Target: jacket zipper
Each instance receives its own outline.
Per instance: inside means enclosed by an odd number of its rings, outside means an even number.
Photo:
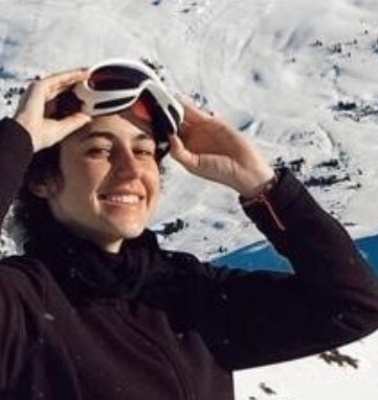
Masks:
[[[160,343],[153,338],[141,328],[133,323],[129,321],[125,320],[124,316],[119,312],[120,315],[124,321],[149,342],[161,353],[170,366],[176,378],[179,387],[180,387],[183,394],[183,398],[186,400],[196,400],[194,395],[191,390],[189,384],[186,379],[183,373],[181,373],[180,369],[173,360],[174,356],[171,356],[171,352],[161,346]]]

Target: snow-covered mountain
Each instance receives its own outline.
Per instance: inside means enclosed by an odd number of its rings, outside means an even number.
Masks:
[[[87,0],[0,0],[0,116],[11,114],[23,89],[30,79],[55,71],[80,66],[87,66],[109,57],[143,58],[153,63],[173,90],[193,97],[197,103],[227,118],[260,147],[273,164],[285,164],[293,170],[325,208],[337,217],[356,239],[375,234],[378,230],[378,212],[374,199],[378,199],[378,55],[378,0],[106,0],[99,2]],[[153,222],[155,229],[163,230],[168,226],[178,226],[174,233],[160,236],[163,247],[187,249],[205,259],[213,259],[263,239],[239,208],[235,194],[226,189],[188,175],[180,166],[167,159],[159,212]],[[378,394],[378,385],[375,375],[378,371],[378,338],[376,334],[336,352],[235,374],[237,400],[276,398],[280,400],[305,400],[334,398],[374,400]],[[12,225],[3,235],[0,244],[3,254],[15,251]]]

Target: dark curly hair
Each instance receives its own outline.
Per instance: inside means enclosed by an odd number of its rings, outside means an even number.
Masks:
[[[32,193],[30,189],[30,184],[41,184],[49,179],[61,176],[60,163],[60,145],[59,143],[51,147],[41,150],[34,155],[25,175],[22,187],[19,191],[14,204],[14,217],[15,221],[25,232],[26,236],[33,236],[38,233],[38,228],[42,226],[51,215],[47,200],[39,197]]]

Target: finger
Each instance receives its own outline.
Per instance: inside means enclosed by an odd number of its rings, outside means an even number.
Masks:
[[[46,91],[46,101],[50,100],[55,97],[60,93],[70,88],[77,83],[86,79],[89,77],[89,71],[86,69],[76,69],[68,71],[57,74],[53,74],[39,82],[40,86]]]
[[[33,83],[31,84],[29,84],[24,93],[19,100],[16,112],[16,114],[20,112],[21,110],[25,108],[25,106],[27,103],[29,98],[30,98],[33,85]]]
[[[44,106],[46,102],[56,97],[60,93],[74,84],[88,77],[88,71],[81,69],[75,69],[77,70],[68,71],[63,73],[52,75],[39,81],[34,82],[28,87],[27,92],[20,103],[20,107],[25,107],[27,103],[32,104],[35,111],[43,112]]]
[[[87,76],[89,72],[89,70],[85,68],[78,68],[74,69],[52,74],[42,79],[40,82],[45,82],[50,85],[52,85],[60,83],[66,84],[70,84],[74,83],[83,78],[83,76]]]
[[[173,158],[184,166],[188,170],[192,171],[198,168],[199,162],[199,156],[189,151],[184,145],[181,139],[176,135],[170,135],[170,154]]]
[[[91,117],[83,113],[79,112],[65,118],[59,122],[61,127],[60,129],[59,136],[60,136],[59,140],[61,140],[70,134],[81,128],[85,125],[89,123],[91,121]]]
[[[44,93],[43,89],[39,86],[39,82],[34,82],[29,85],[24,94],[20,99],[16,113],[16,115],[25,112],[29,112],[33,109],[33,114],[39,114],[43,113],[44,105]]]
[[[207,120],[212,117],[211,116],[210,114],[196,106],[194,102],[187,96],[183,95],[177,95],[177,97],[181,104],[183,105],[184,109],[184,122],[191,124],[192,123],[197,123],[206,120]]]

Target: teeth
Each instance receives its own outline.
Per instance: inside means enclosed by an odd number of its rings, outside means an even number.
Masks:
[[[130,194],[126,195],[106,195],[102,197],[105,200],[113,203],[126,204],[134,204],[138,203],[139,199],[140,198],[136,195]]]

